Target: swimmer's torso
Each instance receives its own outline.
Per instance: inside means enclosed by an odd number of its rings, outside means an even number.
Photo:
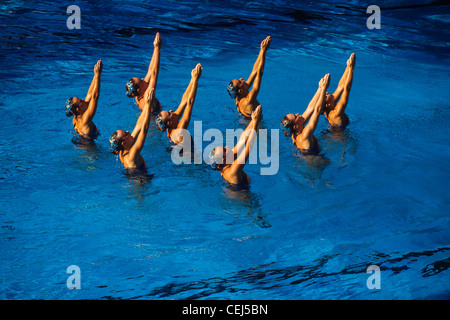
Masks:
[[[144,169],[146,168],[146,164],[142,156],[139,154],[134,161],[128,157],[129,153],[128,151],[122,151],[119,153],[119,157],[125,168],[130,169],[135,169],[139,170]]]
[[[253,111],[261,104],[255,99],[250,100],[248,97],[245,97],[236,102],[237,110],[246,117],[251,118],[251,115]]]
[[[91,121],[87,122],[89,123],[82,124],[81,118],[78,118],[76,115],[73,119],[73,125],[76,132],[83,137],[87,139],[92,139],[91,136],[93,136],[97,135],[98,130],[94,123]]]
[[[292,139],[295,146],[303,152],[312,153],[319,153],[317,152],[310,152],[313,151],[317,151],[320,149],[319,147],[317,138],[313,135],[308,139],[308,138],[304,139],[300,133],[295,139],[292,135]]]
[[[159,113],[161,110],[161,105],[158,99],[155,97],[152,102],[151,106],[150,107],[150,112],[153,114]],[[142,97],[136,97],[136,101],[138,105],[141,110],[144,108],[145,101],[144,96],[140,96]]]
[[[345,113],[339,114],[336,113],[335,110],[325,110],[325,115],[327,119],[331,126],[332,125],[341,126],[345,126],[349,125],[350,121],[348,116]]]
[[[243,171],[240,171],[236,174],[231,173],[230,170],[231,167],[228,167],[221,172],[222,177],[228,182],[235,185],[242,186],[246,185],[244,186],[250,185],[250,179],[248,175]]]

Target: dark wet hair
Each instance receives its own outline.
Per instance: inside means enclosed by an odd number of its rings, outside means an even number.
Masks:
[[[135,83],[136,82],[132,79],[130,79],[126,84],[126,95],[129,97],[134,97],[138,95],[138,94],[137,90],[139,89],[139,85]]]
[[[215,159],[217,158],[216,151],[216,149],[214,148],[211,152],[209,156],[209,158],[211,162],[211,168],[214,170],[220,170],[223,165],[224,164],[217,163],[219,159]],[[222,161],[223,163],[223,158]]]
[[[70,97],[66,102],[66,108],[65,115],[68,117],[73,116],[75,113],[75,109],[76,109],[80,106],[77,104],[73,103],[73,98],[75,97]]]
[[[284,135],[288,137],[294,134],[294,121],[288,119],[286,115],[282,120],[281,123],[281,125]]]
[[[115,131],[111,136],[109,140],[111,146],[110,149],[113,154],[117,154],[123,149],[121,145],[122,141],[122,139],[118,139],[117,137],[118,131]]]
[[[157,116],[155,121],[156,121],[157,126],[159,130],[164,131],[168,128],[167,122],[168,122],[166,118],[166,121],[164,121],[161,116],[161,111]]]
[[[235,99],[237,95],[237,88],[233,86],[233,84],[231,80],[227,87],[227,90],[231,98]]]

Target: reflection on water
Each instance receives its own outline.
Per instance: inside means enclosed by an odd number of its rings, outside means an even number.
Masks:
[[[128,180],[127,186],[129,193],[129,197],[134,199],[138,201],[138,203],[144,204],[143,201],[148,193],[147,191],[152,187],[152,180],[154,176],[153,174],[149,174],[146,170],[144,171],[139,171],[127,169],[124,169],[124,173]]]
[[[325,155],[323,151],[318,155],[304,155],[300,149],[296,149],[295,154],[294,152],[295,157],[299,160],[299,163],[302,168],[302,173],[305,178],[313,183],[316,180],[322,180],[322,175],[324,171],[331,163],[330,159]]]
[[[354,155],[356,153],[358,145],[358,141],[357,140],[349,129],[347,128],[344,130],[334,130],[329,127],[320,133],[319,138],[322,142],[324,146],[324,150],[329,150],[340,154],[339,163],[340,163],[339,167],[341,168],[347,165],[346,155],[350,154]]]
[[[442,248],[448,241],[445,211],[448,207],[448,196],[434,191],[445,180],[437,179],[431,186],[427,182],[445,175],[445,162],[449,144],[445,116],[448,105],[437,93],[444,92],[449,50],[445,16],[440,5],[385,10],[382,30],[370,32],[366,27],[365,3],[356,1],[349,6],[332,2],[278,1],[274,2],[231,0],[231,4],[223,1],[193,2],[188,6],[178,1],[145,3],[138,0],[124,5],[120,2],[83,2],[92,19],[85,19],[81,32],[67,30],[64,3],[34,2],[32,8],[24,1],[2,3],[2,72],[8,80],[19,78],[30,84],[23,89],[13,81],[6,81],[1,91],[5,93],[0,105],[5,117],[5,138],[0,147],[5,158],[1,178],[6,196],[1,198],[6,209],[3,230],[6,238],[12,241],[11,220],[20,237],[1,265],[10,276],[5,283],[6,292],[17,298],[44,298],[55,289],[51,283],[41,283],[33,288],[21,284],[31,283],[22,277],[24,272],[46,279],[34,262],[44,255],[51,257],[46,273],[60,270],[67,246],[74,248],[73,257],[88,261],[109,261],[102,268],[105,290],[84,291],[76,298],[120,297],[127,294],[138,297],[207,298],[230,299],[242,293],[253,299],[265,291],[268,298],[327,298],[367,298],[365,271],[369,264],[379,264],[385,278],[403,287],[385,286],[381,293],[386,298],[404,298],[403,291],[420,298],[449,291],[442,283],[448,283],[450,248]],[[73,87],[83,87],[81,79],[92,78],[91,71],[79,68],[103,57],[110,73],[102,84],[102,98],[97,117],[102,132],[114,132],[118,121],[132,126],[138,118],[122,90],[132,70],[145,71],[148,67],[155,31],[161,31],[164,40],[158,93],[162,100],[178,102],[179,96],[172,98],[174,86],[185,81],[186,71],[193,61],[205,62],[208,85],[201,86],[192,118],[206,121],[204,127],[243,128],[248,124],[237,112],[224,88],[236,71],[249,72],[262,37],[270,33],[274,40],[267,62],[261,99],[268,129],[279,128],[278,111],[282,113],[295,98],[287,96],[301,86],[312,85],[309,76],[332,67],[352,47],[360,53],[362,65],[355,84],[375,94],[376,100],[365,110],[358,106],[358,87],[352,93],[356,112],[372,116],[388,114],[382,121],[371,120],[340,133],[316,132],[324,156],[293,159],[291,151],[280,153],[281,179],[252,185],[250,190],[220,189],[219,177],[204,165],[176,167],[164,151],[166,135],[155,130],[153,120],[143,156],[154,173],[163,179],[152,180],[152,175],[123,175],[121,161],[114,165],[106,138],[91,144],[70,144],[68,135],[60,136],[61,129],[29,143],[28,132],[36,128],[63,128],[71,126],[48,98],[65,103],[68,88],[62,85],[39,89],[42,79],[57,84],[75,81]],[[44,200],[55,196],[54,186],[72,189],[66,169],[78,168],[80,183],[95,184],[84,200],[89,211],[110,216],[110,205],[90,207],[122,192],[130,203],[147,209],[150,202],[163,203],[174,196],[193,199],[198,213],[189,217],[190,226],[201,225],[209,210],[232,213],[251,228],[225,227],[220,223],[196,229],[195,248],[206,249],[179,255],[178,233],[153,228],[151,245],[139,249],[165,252],[159,258],[139,260],[141,253],[129,246],[129,232],[105,233],[105,222],[91,214],[83,215],[84,224],[60,224],[58,207],[48,207],[48,215],[30,214],[48,203]],[[370,149],[375,129],[379,140],[403,172],[395,185],[371,192],[376,170],[381,161],[360,162],[358,158],[373,160],[360,151]],[[369,231],[365,242],[346,232],[331,233],[333,244],[320,247],[321,241],[304,242],[306,237],[327,233],[323,224],[354,231],[352,223],[369,213],[380,218]],[[225,252],[234,248],[228,241],[250,230],[254,238],[243,245],[245,252],[258,252],[250,262],[246,254],[232,256],[234,265],[230,272],[216,256],[217,246],[209,247],[208,239],[223,246]],[[313,190],[299,181],[304,176],[315,183],[334,182],[355,173],[359,175],[339,185],[353,184],[341,193],[326,188]],[[428,221],[423,223],[407,210],[419,204],[432,221],[444,228],[438,236]],[[408,197],[395,197],[394,215],[386,214],[378,195],[398,194],[400,188]],[[302,203],[318,209],[310,214],[285,215],[279,208],[292,199],[292,213]],[[202,270],[204,263],[218,275],[211,278],[200,273],[180,274],[180,263],[193,270]],[[388,144],[395,135],[403,135],[405,155],[398,158],[396,146]],[[330,206],[343,211],[327,224],[320,217]],[[108,243],[117,253],[94,246],[78,244],[90,239],[98,243]],[[32,112],[45,112],[46,117],[34,117],[32,122],[20,112],[24,106]],[[60,207],[79,208],[79,198],[66,197],[67,201]],[[409,94],[405,101],[416,106],[406,112],[395,106]],[[352,201],[353,191],[361,187],[366,191],[364,197]],[[398,243],[388,238],[392,223],[398,231]],[[424,138],[418,140],[420,151],[408,140],[411,135]],[[422,167],[431,158],[439,162],[430,162],[425,181]],[[292,76],[292,70],[303,69],[306,77]],[[354,281],[360,274],[363,278],[360,293]],[[119,283],[112,281],[119,270],[125,279]],[[311,215],[319,217],[302,228],[302,224]],[[143,291],[136,287],[138,279],[146,280]],[[185,209],[184,203],[174,203],[173,211]],[[18,201],[24,194],[34,195],[30,201]],[[253,31],[242,38],[242,29],[249,26]],[[385,170],[382,177],[386,181],[392,180],[388,173],[395,170]],[[259,255],[258,248],[264,247],[272,254]],[[174,267],[162,268],[165,256]],[[185,221],[177,221],[173,229],[181,230]],[[417,177],[417,187],[410,189],[409,182]],[[417,202],[414,196],[419,190],[423,199]],[[282,60],[292,68],[278,68]],[[427,63],[435,63],[442,71],[429,67]],[[33,153],[41,148],[50,154]],[[55,243],[56,236],[67,245]],[[57,170],[48,170],[49,161]],[[14,66],[14,73],[7,72],[9,66]],[[56,231],[41,234],[40,229]],[[394,86],[398,94],[389,94]],[[173,185],[182,187],[173,193]],[[352,246],[335,246],[352,242]],[[269,207],[271,227],[267,220]],[[374,249],[383,251],[373,256]],[[367,225],[363,220],[355,226]]]
[[[319,182],[323,182],[328,186],[334,186],[333,182],[327,180],[324,176],[325,170],[330,167],[332,171],[344,168],[348,166],[349,161],[352,162],[350,155],[355,155],[358,147],[358,141],[353,133],[348,128],[342,131],[330,130],[328,128],[320,132],[317,136],[321,150],[320,155],[303,155],[299,149],[295,148],[293,154],[297,161],[299,172],[302,176],[314,186]]]
[[[239,292],[244,293],[249,291],[248,285],[261,291],[274,292],[282,291],[283,287],[296,286],[301,293],[301,288],[316,288],[318,293],[311,293],[315,290],[305,290],[300,297],[309,299],[313,298],[332,299],[341,296],[366,299],[368,295],[376,293],[366,289],[365,283],[367,266],[374,264],[379,265],[384,277],[390,277],[394,279],[401,274],[414,272],[409,268],[420,269],[416,264],[419,257],[431,257],[435,259],[448,252],[450,248],[445,247],[428,251],[410,252],[402,255],[379,253],[374,257],[354,257],[357,261],[333,270],[328,267],[341,258],[340,254],[327,254],[308,264],[285,266],[279,266],[277,262],[271,262],[243,270],[238,271],[227,277],[216,277],[212,279],[202,279],[201,281],[169,283],[161,287],[157,287],[144,295],[132,298],[139,299],[156,297],[160,298],[179,297],[183,294],[185,299],[199,299],[209,297],[213,297],[219,293],[226,292]],[[449,269],[449,259],[435,261],[420,270],[424,277],[433,276]],[[335,282],[337,277],[347,277],[356,281],[352,287],[339,293],[334,292],[331,283]],[[382,286],[382,290],[376,292],[379,296],[399,289],[395,286],[391,287]],[[448,298],[448,291],[433,298],[441,299]],[[413,294],[413,298],[417,295]]]
[[[267,228],[271,227],[271,226],[267,219],[267,215],[263,211],[263,209],[260,203],[260,198],[258,195],[251,191],[250,187],[242,188],[238,188],[230,184],[226,184],[224,188],[225,198],[232,200],[234,204],[238,205],[245,213],[246,211],[246,216],[253,217],[253,221],[262,228]]]
[[[76,148],[81,151],[78,154],[79,163],[86,164],[87,166],[87,170],[89,171],[93,169],[97,168],[97,162],[104,152],[97,144],[94,140],[88,140],[81,138],[78,134],[73,134],[72,141]]]

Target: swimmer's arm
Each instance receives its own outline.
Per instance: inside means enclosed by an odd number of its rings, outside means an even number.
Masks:
[[[238,142],[236,144],[233,148],[232,150],[235,154],[239,154],[245,146],[247,139],[250,134],[250,130],[253,129],[249,126],[248,125],[241,135]]]
[[[251,74],[249,78],[246,82],[251,86],[253,85],[252,89],[249,94],[250,99],[255,98],[259,92],[264,71],[266,57],[266,53],[269,47],[271,41],[271,37],[269,35],[261,44],[261,49],[258,57],[255,63]]]
[[[96,112],[100,91],[101,76],[102,70],[103,65],[101,60],[99,60],[96,65],[94,69],[95,74],[92,83],[93,84],[91,96],[90,98],[88,107],[82,118],[83,122],[86,123],[92,120]]]
[[[336,114],[336,115],[340,115],[345,112],[348,102],[353,80],[354,67],[355,63],[354,57],[353,58],[349,63],[347,75],[341,98],[337,104],[334,110]],[[354,56],[355,55],[353,53],[352,56]]]
[[[250,87],[252,85],[256,77],[261,65],[261,61],[265,55],[265,51],[261,48],[258,56],[254,64],[251,72],[247,80],[246,81]]]
[[[132,132],[131,134],[133,137],[137,137],[141,130],[144,122],[145,122],[146,112],[145,105],[144,108],[140,115],[136,123],[135,127]]]
[[[191,87],[191,89],[189,95],[187,99],[186,107],[184,111],[183,116],[179,123],[177,127],[179,129],[187,129],[189,125],[191,118],[192,111],[196,96],[197,89],[198,85],[199,75],[193,77],[194,81]]]
[[[95,70],[97,66],[98,62],[97,63],[94,67],[94,76],[89,88],[86,96],[84,100],[89,103],[90,99],[91,100],[95,85],[96,78],[96,74]]]
[[[139,155],[143,148],[148,131],[149,127],[150,113],[150,106],[155,95],[155,92],[152,88],[147,94],[145,98],[146,99],[143,112],[142,111],[143,116],[142,121],[142,127],[136,138],[135,142],[130,150],[129,155],[130,159],[136,159],[137,155]]]
[[[92,97],[93,90],[95,85],[96,77],[94,73],[94,76],[89,88],[86,96],[84,100],[89,103]]]
[[[336,89],[333,94],[332,93],[335,102],[337,102],[340,98],[344,89],[345,80],[347,77],[348,72],[348,68],[346,68],[342,76]]]
[[[318,100],[321,93],[321,89],[319,87],[308,105],[307,109],[306,109],[302,115],[303,119],[304,117],[305,122],[307,122],[313,113]]]
[[[193,75],[195,68],[191,73],[191,79],[182,97],[182,99],[178,107],[175,112],[176,114],[180,115],[184,112],[188,102],[189,96],[192,90],[193,84],[195,80],[194,77],[194,73]]]
[[[236,144],[233,149],[232,149],[235,154],[238,154],[242,152],[242,150],[245,146],[248,139],[249,134],[250,136],[250,132],[253,128],[252,126],[248,125],[241,135],[238,142]]]
[[[347,66],[340,80],[337,88],[333,94],[334,101],[337,103],[341,96],[343,92],[347,81],[349,70],[350,70],[349,61],[347,61]],[[354,54],[353,52],[349,59],[354,59]]]
[[[250,123],[242,135],[245,137],[245,149],[239,153],[237,158],[231,166],[230,171],[231,173],[236,174],[241,171],[242,171],[249,158],[250,152],[255,141],[258,129],[260,124],[261,118],[261,106],[258,106],[252,114],[252,119]],[[247,132],[246,136],[243,135]]]
[[[151,88],[155,89],[159,72],[160,59],[161,39],[159,32],[155,35],[155,39],[153,43],[154,45],[154,49],[151,61],[149,65],[148,71],[144,79],[149,85],[147,90],[151,89]]]
[[[325,100],[326,91],[328,87],[329,83],[329,74],[328,74],[323,78],[322,78],[319,84],[319,96],[316,103],[314,107],[314,111],[311,116],[310,120],[306,126],[303,130],[301,135],[305,138],[313,134],[317,126],[318,122]]]

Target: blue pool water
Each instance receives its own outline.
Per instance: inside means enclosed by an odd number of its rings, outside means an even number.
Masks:
[[[450,144],[448,88],[450,69],[449,30],[450,6],[430,1],[381,1],[381,30],[367,29],[366,2],[238,1],[111,1],[100,2],[3,1],[0,5],[1,39],[0,138],[0,299],[448,299],[450,295],[450,262],[449,177]],[[163,41],[157,95],[165,109],[176,107],[190,78],[190,71],[199,61],[204,66],[191,121],[202,121],[203,130],[244,128],[245,124],[236,114],[225,87],[232,78],[248,77],[264,37],[272,36],[259,100],[264,110],[263,128],[277,130],[284,114],[304,111],[324,73],[331,73],[331,88],[335,89],[351,51],[358,56],[348,111],[352,125],[341,135],[327,133],[325,119],[321,119],[315,133],[326,155],[311,162],[296,156],[292,143],[279,132],[279,173],[260,176],[261,163],[245,166],[252,182],[249,192],[232,192],[207,164],[177,166],[171,162],[168,139],[151,124],[143,154],[152,176],[144,180],[128,178],[119,160],[109,152],[108,138],[117,128],[132,129],[140,112],[125,95],[124,83],[133,76],[144,76],[153,51],[153,38],[159,30]],[[64,103],[69,96],[85,96],[93,75],[93,65],[101,58],[104,64],[99,105],[94,121],[102,134],[94,146],[85,148],[72,144],[72,122],[64,114]],[[68,30],[66,8],[73,3],[81,8],[81,30]],[[78,265],[81,272],[81,290],[68,290],[66,283],[69,265]],[[380,267],[381,289],[367,289],[368,266]]]

